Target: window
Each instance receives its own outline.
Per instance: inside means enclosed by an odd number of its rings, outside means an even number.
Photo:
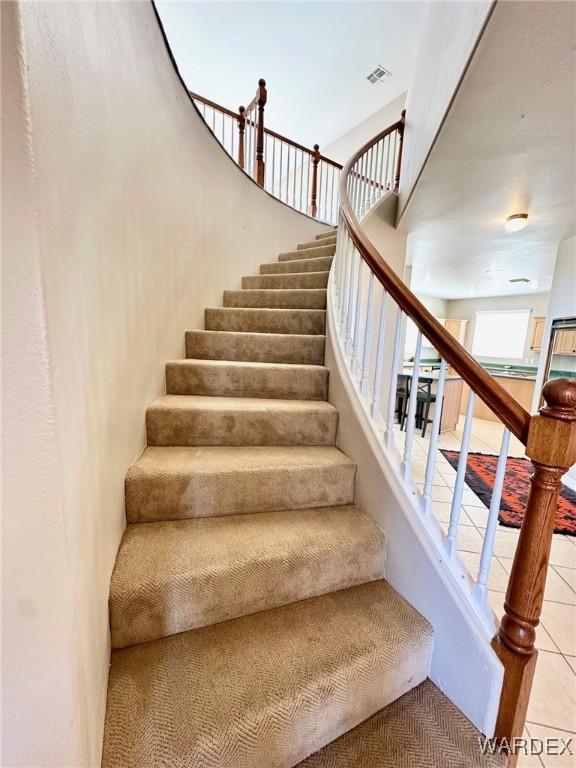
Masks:
[[[476,317],[472,347],[472,352],[474,356],[518,359],[522,359],[524,355],[530,315],[530,309],[524,310],[486,311],[476,311]]]

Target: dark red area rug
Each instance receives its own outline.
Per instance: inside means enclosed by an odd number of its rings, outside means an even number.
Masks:
[[[529,480],[533,471],[532,463],[528,459],[509,457],[507,463],[499,516],[500,523],[505,526],[517,528],[521,527],[529,489]],[[465,481],[488,508],[490,504],[498,458],[496,455],[469,452]],[[576,493],[563,485],[559,499],[554,532],[576,536]],[[442,453],[453,468],[457,468],[460,452],[441,449]]]

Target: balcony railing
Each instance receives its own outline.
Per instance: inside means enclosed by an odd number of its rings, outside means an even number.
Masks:
[[[261,79],[254,97],[246,107],[240,106],[237,112],[222,106],[196,93],[190,93],[206,123],[226,151],[257,184],[278,199],[299,211],[328,224],[335,224],[338,216],[338,198],[339,182],[342,165],[322,155],[318,145],[310,149],[270,129],[265,126],[265,113],[268,97],[265,81]]]

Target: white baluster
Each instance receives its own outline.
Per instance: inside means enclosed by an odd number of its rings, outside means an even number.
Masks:
[[[404,479],[409,478],[411,467],[411,457],[414,434],[419,378],[420,364],[422,341],[422,333],[418,329],[417,336],[410,390],[410,394],[407,414],[406,437],[405,441],[403,462],[401,468]]]
[[[504,429],[499,457],[496,470],[486,528],[477,579],[473,589],[473,596],[480,607],[484,607],[486,603],[488,586],[488,578],[498,521],[498,518],[507,462],[510,438],[510,433],[508,429]]]
[[[392,448],[394,444],[394,418],[396,407],[396,400],[397,380],[400,354],[400,350],[402,331],[402,325],[404,320],[404,316],[400,308],[398,307],[392,360],[390,376],[390,388],[388,398],[386,433],[386,441],[389,448]]]
[[[373,318],[372,317],[372,307],[374,283],[374,273],[370,270],[368,294],[366,309],[365,329],[364,333],[360,389],[361,394],[366,395],[368,388],[368,378],[370,362],[372,327]]]
[[[380,421],[380,405],[382,385],[382,378],[383,358],[385,338],[386,314],[388,294],[382,286],[382,294],[380,308],[379,325],[373,383],[371,409],[371,415],[374,420]]]
[[[347,321],[346,346],[346,354],[351,357],[353,352],[354,335],[354,331],[356,320],[356,313],[359,308],[359,283],[361,275],[361,270],[362,258],[353,244],[354,269],[356,276],[354,280],[351,279],[350,285],[349,304],[350,309]],[[356,297],[356,303],[354,306],[354,297]]]
[[[351,313],[351,307],[353,284],[353,272],[355,248],[347,232],[346,231],[347,245],[346,250],[347,254],[346,277],[344,285],[345,297],[344,311],[341,322],[341,336],[343,343],[343,350],[345,347],[347,330]]]
[[[442,358],[441,362],[438,381],[435,395],[436,399],[434,406],[434,413],[429,444],[423,493],[421,499],[422,510],[425,516],[430,515],[432,506],[431,491],[435,470],[438,440],[440,431],[444,390],[447,366],[446,360]]]
[[[356,286],[356,291],[355,312],[352,339],[351,370],[353,375],[357,375],[361,373],[359,361],[360,322],[361,321],[362,299],[363,277],[363,268],[364,262],[359,253],[359,261],[358,274]]]
[[[444,543],[445,548],[449,556],[452,557],[456,554],[457,544],[457,535],[458,525],[461,513],[461,509],[470,439],[472,426],[475,395],[474,391],[470,390],[466,412],[465,421],[456,477],[451,508],[449,528],[447,537]]]

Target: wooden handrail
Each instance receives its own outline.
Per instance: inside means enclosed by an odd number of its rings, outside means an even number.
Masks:
[[[404,123],[402,119],[384,130],[361,147],[345,165],[340,178],[340,209],[344,223],[353,242],[361,256],[375,276],[400,307],[411,319],[438,352],[522,443],[526,444],[531,416],[497,380],[489,374],[439,322],[396,274],[382,257],[359,223],[348,195],[347,180],[354,165],[362,155],[378,142],[396,130],[403,131]]]
[[[229,116],[238,120],[240,116],[238,111],[236,112],[192,91],[189,91],[190,96],[195,100],[202,102],[212,109],[218,110]],[[265,126],[264,127],[264,133],[312,156],[315,151]],[[343,165],[332,159],[324,155],[320,154],[320,161],[325,162],[341,170]],[[249,111],[254,105],[256,101],[256,96],[248,107],[242,107],[244,112]],[[247,124],[256,125],[253,121],[246,119]]]
[[[207,106],[211,108],[219,111],[233,118],[238,119],[239,113],[229,109],[195,92],[189,91],[190,96],[195,100],[203,103]]]
[[[576,461],[576,381],[562,378],[549,381],[542,390],[546,404],[537,415],[531,416],[462,346],[434,317],[387,264],[360,225],[348,193],[349,178],[365,180],[352,168],[374,145],[397,130],[400,142],[394,178],[394,189],[398,190],[405,115],[403,111],[401,120],[383,131],[364,145],[345,165],[340,180],[340,215],[348,234],[361,257],[384,288],[448,363],[524,445],[535,468],[507,589],[503,615],[497,635],[492,639],[492,647],[503,665],[504,674],[495,735],[509,746],[523,731],[536,661],[535,630],[541,613],[561,478]],[[516,755],[510,755],[509,767],[516,765]]]

